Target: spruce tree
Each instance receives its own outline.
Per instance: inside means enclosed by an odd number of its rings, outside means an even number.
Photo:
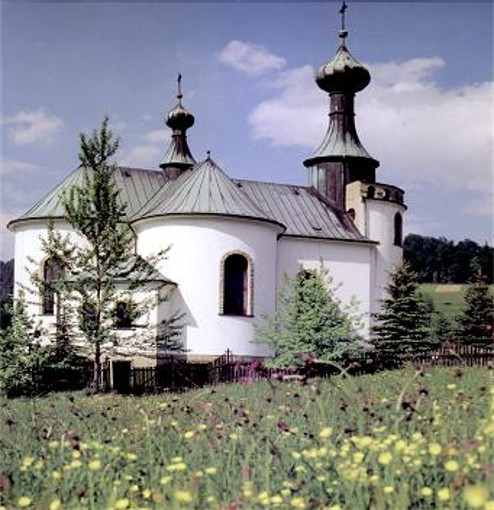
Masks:
[[[464,297],[465,305],[463,310],[456,319],[458,327],[457,331],[459,342],[465,345],[486,346],[493,346],[494,306],[494,297],[490,288],[485,279],[479,271],[467,289]]]
[[[382,300],[382,312],[373,315],[376,323],[372,329],[373,336],[372,341],[376,351],[388,357],[419,354],[437,346],[438,342],[431,333],[431,312],[418,290],[417,276],[406,262],[392,273],[390,281],[386,287],[387,297]]]
[[[304,364],[303,355],[310,355],[321,361],[340,360],[345,353],[353,350],[359,337],[356,332],[359,326],[357,316],[352,311],[356,304],[352,303],[349,310],[344,310],[335,295],[331,279],[325,269],[321,268],[313,271],[302,271],[295,277],[284,276],[284,285],[278,297],[278,311],[272,316],[265,316],[265,323],[257,325],[255,341],[267,345],[275,357],[266,362],[267,366],[278,368],[293,366],[300,366]]]

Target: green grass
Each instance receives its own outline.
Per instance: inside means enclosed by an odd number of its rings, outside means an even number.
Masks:
[[[60,394],[38,399],[1,400],[0,459],[0,507],[47,509],[106,509],[145,508],[168,509],[334,509],[441,509],[494,508],[492,465],[494,425],[492,421],[493,391],[491,373],[486,369],[431,369],[422,374],[411,369],[355,378],[335,377],[329,380],[313,380],[310,384],[261,382],[250,385],[225,385],[182,394],[142,397],[107,395]]]
[[[461,312],[464,305],[464,294],[468,286],[469,285],[455,285],[421,284],[419,288],[421,293],[427,298],[432,300],[436,311],[443,313],[451,322],[454,322],[456,316]]]

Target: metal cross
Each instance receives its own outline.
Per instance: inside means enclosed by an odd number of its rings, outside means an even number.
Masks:
[[[345,1],[343,1],[340,9],[339,12],[341,15],[341,29],[342,31],[345,30],[345,12],[348,6],[347,5]]]
[[[182,95],[181,88],[181,83],[182,77],[181,73],[178,73],[177,84],[178,93],[177,96],[179,99],[183,97]]]

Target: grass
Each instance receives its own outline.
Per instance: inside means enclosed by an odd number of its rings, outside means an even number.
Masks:
[[[464,295],[468,285],[421,284],[419,289],[422,294],[433,302],[435,310],[444,314],[447,319],[452,323],[454,323],[456,316],[461,313],[464,305]]]
[[[494,509],[492,453],[494,429],[492,418],[494,393],[491,374],[487,369],[430,369],[422,373],[409,369],[356,378],[334,377],[329,380],[314,380],[308,384],[259,382],[251,385],[225,385],[182,394],[141,397],[106,395],[60,394],[38,399],[2,400],[1,405],[0,458],[0,508],[67,509],[115,509],[138,508],[175,509],[349,509],[462,509],[473,508]]]

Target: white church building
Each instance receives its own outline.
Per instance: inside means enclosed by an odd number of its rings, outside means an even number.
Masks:
[[[317,70],[315,80],[319,88],[330,97],[329,127],[317,149],[300,166],[307,176],[306,186],[235,179],[227,169],[220,168],[210,155],[204,161],[196,161],[187,141],[187,131],[194,125],[194,116],[183,107],[179,80],[178,102],[165,119],[171,131],[171,140],[162,162],[152,169],[116,167],[114,177],[122,202],[126,204],[126,219],[135,234],[136,253],[144,258],[170,246],[167,257],[155,267],[157,284],[167,288],[171,297],[164,310],[157,308],[153,320],[160,320],[159,314],[178,311],[184,314],[182,336],[186,356],[191,360],[211,360],[230,349],[234,354],[248,357],[270,355],[265,346],[253,342],[255,327],[265,314],[273,314],[277,307],[277,296],[285,274],[292,275],[324,265],[339,288],[337,294],[344,303],[356,298],[364,318],[363,335],[368,335],[373,313],[378,311],[389,274],[402,259],[403,216],[406,209],[403,189],[376,181],[376,171],[380,163],[370,155],[359,140],[355,126],[354,97],[370,83],[370,73],[351,54],[346,46],[347,31],[341,29],[339,46],[333,58]],[[47,223],[51,219],[59,231],[71,233],[70,225],[65,221],[60,199],[63,192],[72,186],[81,184],[84,168],[78,168],[22,216],[12,221],[8,226],[15,234],[15,288],[29,283],[28,258],[38,261],[40,274],[50,278],[50,262],[43,253],[41,239],[47,235]],[[153,357],[153,349],[135,345],[132,325],[126,324],[121,334],[129,338],[112,355],[138,355],[141,364]],[[57,313],[53,299],[30,299],[29,312],[53,329]]]

